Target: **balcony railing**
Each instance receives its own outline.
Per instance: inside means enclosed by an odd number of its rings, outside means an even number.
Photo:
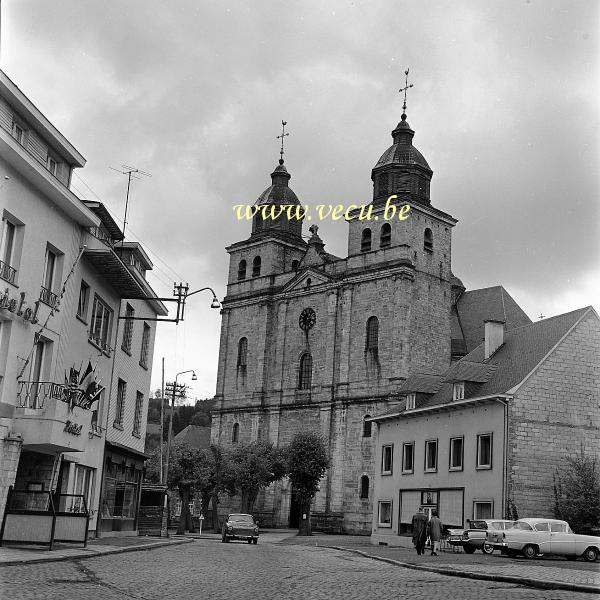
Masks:
[[[17,270],[6,263],[0,260],[0,277],[5,280],[12,284],[14,284],[16,276]]]
[[[56,308],[58,298],[57,294],[53,293],[52,291],[48,289],[41,285],[40,295],[39,297],[42,302],[48,305],[53,308]]]
[[[100,336],[94,335],[90,330],[88,338],[90,342],[91,342],[104,352],[109,358],[111,354],[111,347],[106,340],[103,340]]]
[[[87,230],[92,236],[99,240],[103,242],[110,247],[114,246],[114,241],[112,237],[108,231],[104,227],[100,226],[101,227],[88,227]]]
[[[17,400],[19,408],[43,409],[45,404],[48,399],[55,399],[64,400],[65,386],[62,384],[57,384],[53,382],[44,382],[20,381],[17,393]]]

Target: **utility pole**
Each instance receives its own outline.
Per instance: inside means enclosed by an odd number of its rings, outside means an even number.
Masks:
[[[164,417],[164,408],[165,390],[164,367],[164,362],[165,360],[163,356],[162,361],[162,368],[161,387],[160,410],[160,431],[159,448],[160,458],[159,477],[161,484],[163,481],[163,439]]]

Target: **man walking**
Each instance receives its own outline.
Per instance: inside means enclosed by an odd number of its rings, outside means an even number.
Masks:
[[[413,530],[412,541],[416,548],[418,556],[424,554],[424,549],[427,536],[427,517],[424,513],[422,507],[420,507],[412,519],[412,532]]]
[[[431,556],[437,556],[440,545],[440,543],[442,532],[442,524],[439,518],[437,509],[432,511],[432,516],[428,523],[427,528],[430,539],[432,544],[431,549],[432,547]]]

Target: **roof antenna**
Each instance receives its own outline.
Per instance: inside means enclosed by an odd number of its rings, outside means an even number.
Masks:
[[[140,179],[139,174],[148,177],[152,177],[152,175],[137,168],[126,165],[121,165],[123,170],[117,169],[110,167],[111,169],[128,176],[126,199],[124,215],[123,234],[123,239],[120,245],[123,245],[125,237],[125,233],[127,222],[127,216],[131,182],[132,178],[135,179]]]
[[[403,112],[401,118],[404,122],[406,119],[406,110],[407,106],[406,104],[407,94],[407,90],[413,87],[413,84],[408,85],[408,80],[409,70],[408,68],[405,72],[405,86],[399,90],[400,93],[404,92]]]
[[[285,134],[285,127],[288,123],[282,120],[282,134],[278,135],[276,139],[281,139],[280,159],[279,162],[280,165],[283,165],[284,161],[283,157],[284,153],[284,138],[290,135],[289,132]]]

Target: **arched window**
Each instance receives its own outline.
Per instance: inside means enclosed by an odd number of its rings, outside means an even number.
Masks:
[[[432,232],[430,228],[426,228],[424,232],[424,250],[429,251],[433,251],[433,236]]]
[[[246,273],[247,265],[246,260],[241,260],[238,267],[238,281],[243,280],[246,278]]]
[[[239,341],[238,345],[238,349],[237,366],[245,368],[247,365],[247,348],[248,342],[246,337],[242,337]]]
[[[298,269],[299,261],[297,260],[293,260],[291,264],[291,266],[292,270],[296,271]]]
[[[371,250],[371,229],[367,228],[362,231],[361,244],[361,252],[367,252]]]
[[[378,320],[376,316],[372,316],[367,320],[366,331],[366,350],[371,350],[376,351],[378,348]]]
[[[386,248],[390,247],[391,243],[391,227],[389,223],[385,223],[381,228],[380,237],[380,248]]]
[[[232,442],[236,444],[239,440],[239,423],[235,422],[233,426],[232,433]]]
[[[369,478],[366,474],[361,477],[360,490],[360,498],[363,499],[368,499],[369,495]]]
[[[298,389],[310,389],[312,377],[312,357],[310,353],[304,353],[300,360],[299,372]]]
[[[372,422],[366,420],[371,416],[367,414],[364,418],[363,425],[363,433],[362,435],[364,438],[371,437],[372,433]]]
[[[260,256],[256,256],[253,261],[252,274],[253,277],[257,277],[260,276],[261,268],[261,258]]]

